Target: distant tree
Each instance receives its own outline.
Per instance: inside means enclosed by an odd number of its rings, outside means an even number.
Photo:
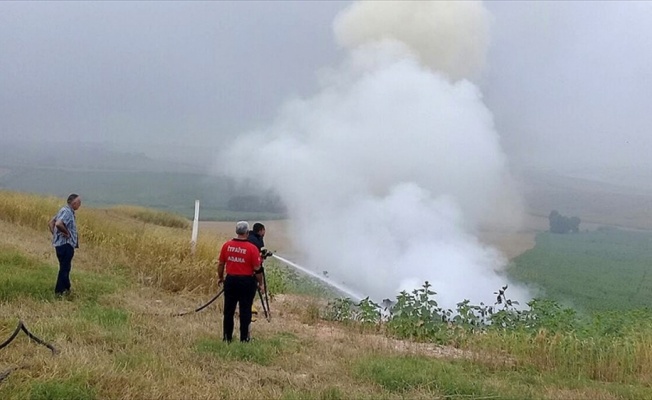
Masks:
[[[548,220],[549,218],[550,233],[565,233],[565,224],[562,215],[556,210],[552,210],[549,215]]]
[[[562,215],[556,210],[552,210],[548,218],[549,219],[550,231],[552,233],[559,233],[564,234],[569,232],[578,233],[579,231],[579,226],[581,221],[579,217],[567,217]]]

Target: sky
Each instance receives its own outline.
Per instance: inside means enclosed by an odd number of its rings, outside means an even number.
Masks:
[[[191,146],[207,152],[240,134],[269,123],[288,99],[314,94],[325,71],[333,68],[347,56],[342,43],[338,43],[332,27],[336,18],[351,2],[0,2],[0,136],[30,140],[102,142],[170,152],[169,144],[177,146],[177,156],[185,155],[180,146]],[[471,78],[481,88],[485,104],[489,107],[511,164],[563,168],[581,165],[649,165],[648,155],[652,149],[652,115],[647,111],[652,95],[651,64],[652,50],[652,3],[648,2],[488,2],[483,5],[491,15],[485,64],[479,76]]]
[[[287,96],[309,92],[315,85],[315,72],[337,58],[337,49],[332,40],[331,19],[344,4],[323,2],[1,2],[0,7],[0,131],[3,137],[18,137],[25,140],[80,141],[127,143],[136,146],[154,146],[179,145],[199,147],[218,147],[224,139],[266,122],[274,115],[279,105]]]
[[[652,115],[647,110],[652,99],[651,74],[652,2],[428,2],[0,2],[0,130],[3,138],[40,141],[98,142],[203,162],[209,172],[252,180],[275,189],[288,207],[297,247],[305,250],[307,263],[316,271],[328,271],[330,277],[378,300],[430,281],[448,308],[465,298],[490,304],[494,291],[507,282],[502,272],[507,260],[495,249],[480,242],[477,231],[487,226],[517,230],[524,206],[514,172],[531,167],[570,171],[626,167],[642,170],[650,167]],[[512,284],[512,297],[523,302],[529,290]]]
[[[513,163],[556,167],[560,171],[584,166],[601,169],[623,166],[650,168],[650,159],[646,155],[652,151],[652,115],[647,111],[652,97],[652,10],[652,3],[632,1],[620,2],[600,1],[596,2],[490,2],[485,4],[494,16],[491,43],[482,88],[504,140],[504,147]]]

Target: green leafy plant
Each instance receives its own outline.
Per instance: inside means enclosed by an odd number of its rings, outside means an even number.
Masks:
[[[379,323],[381,319],[380,306],[372,301],[368,297],[358,302],[356,316],[356,320],[364,324],[375,324]]]
[[[341,322],[353,320],[354,312],[354,302],[349,298],[340,298],[329,301],[329,302],[326,308],[326,312],[324,314],[324,318],[328,320],[335,321],[341,321]]]
[[[387,325],[390,332],[395,335],[400,337],[420,339],[433,338],[437,339],[442,337],[440,335],[448,329],[448,322],[452,313],[451,310],[445,310],[440,307],[434,298],[435,292],[430,290],[431,286],[426,280],[422,288],[413,290],[411,294],[403,290],[398,296],[396,304],[392,307],[390,316]]]

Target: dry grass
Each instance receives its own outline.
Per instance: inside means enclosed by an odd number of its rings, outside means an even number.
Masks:
[[[134,287],[103,296],[96,306],[72,301],[41,302],[28,299],[3,305],[0,335],[7,336],[18,316],[27,322],[34,333],[48,340],[62,352],[55,356],[21,336],[3,351],[0,369],[17,368],[0,388],[2,398],[25,398],[36,384],[65,383],[67,393],[76,388],[92,388],[98,398],[140,399],[145,398],[179,399],[184,398],[238,398],[247,399],[278,398],[289,392],[321,394],[334,388],[355,398],[383,397],[383,391],[370,384],[361,383],[344,372],[348,360],[377,349],[376,344],[348,335],[326,337],[320,334],[325,328],[321,326],[308,326],[286,317],[291,314],[282,312],[282,303],[273,303],[280,316],[269,323],[263,320],[256,322],[253,331],[257,341],[241,355],[227,356],[229,348],[221,342],[221,315],[214,306],[201,313],[178,318],[161,315],[195,307],[203,298],[174,295],[151,288]],[[207,342],[218,349],[215,353],[198,350],[198,344]]]
[[[252,345],[252,362],[239,361],[238,356],[226,357],[226,346],[221,341],[221,315],[214,306],[201,313],[175,318],[165,314],[196,307],[204,298],[188,295],[173,295],[153,288],[133,287],[105,295],[95,304],[64,301],[42,302],[26,298],[2,306],[0,335],[6,338],[20,316],[34,333],[50,342],[62,352],[54,357],[44,348],[37,346],[21,336],[4,350],[0,369],[19,367],[0,387],[2,398],[24,398],[35,383],[63,382],[72,387],[92,387],[98,398],[140,399],[145,398],[276,398],[288,391],[314,391],[327,390],[335,383],[364,396],[377,392],[371,386],[363,387],[338,373],[342,367],[342,362],[360,350],[359,344],[353,345],[334,340],[335,347],[314,340],[316,329],[275,317],[270,324],[263,320],[256,322],[253,331],[257,342]],[[216,354],[200,351],[197,346],[203,342],[211,343],[219,349]],[[249,356],[245,348],[243,358]]]
[[[137,206],[119,206],[114,209],[122,214],[125,214],[132,218],[148,223],[156,225],[174,228],[182,228],[186,229],[191,227],[191,222],[184,217],[178,215],[160,211],[157,211],[143,207]]]
[[[67,301],[41,296],[42,278],[54,284],[56,262],[45,223],[58,206],[58,200],[0,194],[0,211],[14,210],[9,203],[26,205],[10,217],[0,213],[0,254],[17,254],[17,273],[38,276],[39,281],[22,292],[13,291],[11,299],[0,299],[0,341],[10,334],[21,317],[34,333],[61,350],[56,356],[21,335],[0,353],[0,372],[14,369],[0,384],[0,399],[187,399],[273,399],[532,398],[640,398],[647,388],[630,389],[592,382],[569,383],[569,379],[544,371],[545,380],[527,378],[542,371],[517,368],[510,362],[488,360],[495,353],[400,341],[339,324],[322,321],[314,314],[323,304],[316,298],[294,295],[277,295],[272,303],[273,318],[270,323],[261,318],[253,327],[254,343],[226,345],[221,342],[221,314],[219,301],[202,312],[182,317],[170,317],[172,313],[193,309],[207,300],[214,289],[215,261],[219,244],[231,235],[200,232],[200,246],[195,257],[186,253],[190,231],[149,225],[113,210],[80,210],[81,246],[73,262],[73,298]]]
[[[200,313],[174,319],[169,314],[198,307],[211,291],[218,245],[225,237],[206,235],[193,259],[180,257],[183,251],[166,252],[164,247],[183,245],[186,232],[144,224],[109,210],[79,210],[81,246],[73,262],[73,300],[44,300],[26,295],[2,304],[0,318],[0,338],[8,337],[20,317],[35,334],[47,340],[60,350],[60,355],[52,356],[47,349],[34,345],[23,334],[3,350],[0,371],[15,369],[0,385],[0,398],[44,397],[141,399],[146,398],[238,398],[247,399],[333,395],[336,399],[340,393],[362,398],[382,397],[384,392],[371,383],[363,384],[343,373],[347,360],[363,349],[365,344],[333,339],[333,346],[315,339],[318,329],[280,316],[292,315],[282,309],[281,303],[273,303],[276,318],[269,323],[261,319],[254,326],[255,341],[251,346],[237,349],[233,356],[221,341],[221,308],[214,305]],[[56,262],[46,227],[47,215],[53,214],[58,207],[53,200],[13,195],[4,198],[5,218],[10,212],[7,203],[22,204],[10,220],[0,220],[0,242],[4,243],[2,251],[16,251],[51,275],[53,285],[56,272]],[[99,280],[124,275],[128,278],[110,292],[87,298],[84,291],[95,290],[78,278],[83,273]],[[148,269],[158,260],[171,254],[178,256],[164,265],[175,264],[177,271],[164,268]],[[176,287],[169,282],[175,279],[182,281]]]

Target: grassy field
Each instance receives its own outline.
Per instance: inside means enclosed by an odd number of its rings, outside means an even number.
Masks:
[[[0,188],[28,193],[47,194],[62,197],[73,191],[83,195],[85,204],[95,207],[108,207],[123,204],[137,205],[175,213],[191,219],[194,214],[194,203],[198,198],[201,202],[201,218],[206,221],[233,221],[238,219],[259,220],[271,220],[284,218],[282,214],[256,211],[248,212],[229,212],[227,205],[231,195],[257,193],[237,185],[226,178],[199,173],[196,169],[176,169],[162,161],[148,160],[145,166],[137,155],[110,153],[85,153],[82,165],[59,165],[55,163],[17,161],[27,156],[28,148],[15,154],[21,154],[12,165],[0,164]],[[553,173],[540,171],[529,173],[523,176],[519,185],[528,209],[529,217],[546,219],[551,210],[556,209],[564,215],[578,216],[583,220],[582,225],[603,224],[631,228],[652,229],[652,216],[650,205],[651,189],[642,187],[647,180],[643,179],[635,186],[624,186],[559,175]],[[486,233],[491,244],[498,243],[506,248],[505,253],[510,257],[518,255],[519,244],[512,253],[513,243],[524,240],[524,235],[517,234],[507,237],[503,236],[495,238],[492,228]],[[10,162],[0,157],[0,162]]]
[[[650,271],[652,264],[652,232],[629,231],[611,228],[566,235],[542,233],[537,236],[535,247],[514,259],[511,271],[512,275],[525,282],[538,284],[545,292],[546,296],[572,305],[580,309],[588,311],[624,310],[652,305],[652,275]]]
[[[72,264],[73,297],[61,300],[51,295],[57,269],[45,224],[63,200],[0,191],[0,341],[9,336],[21,318],[34,333],[59,349],[57,356],[21,335],[0,352],[0,373],[11,371],[0,383],[0,399],[405,399],[639,399],[652,397],[652,316],[640,312],[636,318],[625,315],[616,333],[594,328],[580,332],[560,328],[560,323],[540,318],[537,328],[503,329],[495,323],[492,329],[465,328],[465,324],[431,324],[437,321],[400,319],[392,325],[351,320],[335,321],[327,317],[331,304],[323,291],[273,262],[268,264],[273,319],[254,322],[252,343],[225,345],[221,340],[221,307],[219,303],[200,313],[174,318],[171,313],[195,308],[214,294],[217,248],[226,237],[201,234],[196,254],[189,254],[189,227],[176,227],[160,215],[150,221],[127,209],[79,209],[81,246]],[[408,339],[399,330],[422,332],[433,325],[438,336],[421,336]]]
[[[558,175],[539,171],[528,175],[524,177],[521,189],[530,214],[546,218],[553,209],[564,215],[581,217],[582,225],[591,224],[608,225],[626,228],[632,228],[652,230],[652,212],[651,203],[652,191],[649,186],[649,179],[639,178],[634,185],[630,182],[628,186],[591,180]],[[625,183],[632,174],[622,174],[619,179]]]
[[[203,220],[234,220],[238,218],[261,219],[279,218],[279,214],[259,212],[235,212],[227,210],[227,203],[234,190],[233,183],[224,178],[194,173],[112,170],[41,168],[20,166],[6,170],[4,174],[0,174],[0,188],[29,193],[49,194],[62,197],[71,192],[81,193],[85,204],[95,207],[108,207],[123,204],[139,205],[181,215],[187,218],[193,218],[195,200],[201,200],[201,216]]]

